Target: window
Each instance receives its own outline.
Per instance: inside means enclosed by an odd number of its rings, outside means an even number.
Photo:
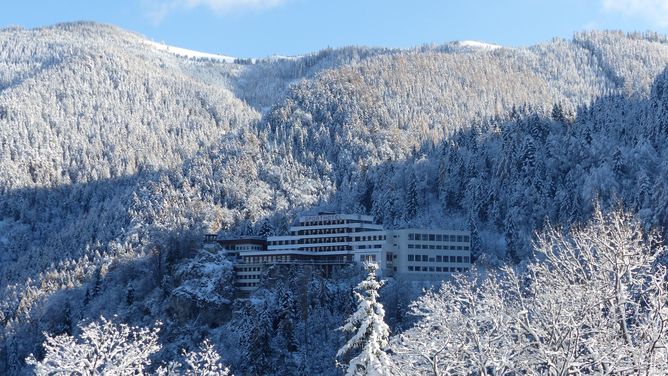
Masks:
[[[408,256],[408,261],[414,261],[414,255],[410,254]]]
[[[434,269],[436,269],[436,272],[442,272],[442,267],[438,266]]]
[[[429,249],[433,249],[431,250],[435,249],[435,246],[434,245],[429,245]]]
[[[440,241],[438,242],[442,241],[442,236],[441,234],[437,234],[436,237],[436,241]]]
[[[443,249],[442,245],[436,245],[436,249],[441,250]]]
[[[376,249],[382,248],[382,244],[377,244],[373,246],[375,247],[373,248],[378,248]]]
[[[457,250],[462,250],[463,249],[462,246],[457,246]]]
[[[429,241],[435,241],[435,236],[434,234],[430,234],[429,237]]]
[[[415,240],[421,240],[421,235],[419,234],[415,234]]]
[[[408,270],[410,271],[414,271],[414,267],[412,266],[408,266]]]
[[[429,259],[427,255],[422,255],[422,261],[424,262],[428,262]]]
[[[469,250],[469,246],[465,246],[464,245],[463,250]]]
[[[463,236],[461,235],[457,235],[457,242],[462,242],[463,240]]]
[[[434,272],[435,270],[436,269],[432,266],[430,266],[429,269],[430,272]]]
[[[457,256],[457,262],[459,263],[463,262],[462,257],[463,256]]]
[[[424,244],[420,247],[423,249],[428,249],[428,245]]]
[[[426,271],[424,272],[428,271],[428,267],[424,266],[422,267],[422,271]]]
[[[466,235],[463,237],[463,241],[465,242],[469,242],[469,238],[470,239],[468,235]]]
[[[435,259],[433,258],[429,258],[429,262],[435,262]]]
[[[436,262],[442,262],[442,256],[438,255],[437,257],[436,255]]]
[[[414,247],[414,245],[412,244],[408,244],[408,249],[413,249]]]
[[[456,262],[456,256],[450,256],[449,259],[450,257],[450,262],[452,263]]]
[[[360,241],[360,237],[358,236],[356,236],[355,239],[355,241]]]
[[[415,234],[411,233],[410,233],[408,237],[409,240],[415,240]]]
[[[470,262],[469,260],[469,256],[464,256],[464,261],[465,263],[469,263]]]
[[[447,242],[451,240],[449,240],[449,235],[443,235],[443,241]]]

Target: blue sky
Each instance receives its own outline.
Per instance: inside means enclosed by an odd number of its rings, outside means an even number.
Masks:
[[[31,28],[69,21],[86,20],[113,24],[140,33],[155,41],[192,49],[241,57],[260,57],[275,54],[295,55],[330,47],[353,45],[409,47],[427,43],[441,43],[453,40],[478,40],[510,46],[524,46],[547,41],[556,36],[570,38],[575,31],[596,28],[646,31],[651,29],[668,35],[668,0],[371,0],[71,0],[23,0],[5,2],[0,13],[0,26],[20,26]]]

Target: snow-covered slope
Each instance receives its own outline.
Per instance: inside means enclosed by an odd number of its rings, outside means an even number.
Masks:
[[[224,55],[208,53],[204,52],[187,49],[147,40],[145,43],[149,46],[158,50],[168,52],[178,56],[194,59],[208,59],[222,62],[233,63],[237,58]]]
[[[503,48],[503,46],[478,41],[468,40],[461,41],[457,41],[452,44],[458,47],[474,50],[493,50]]]
[[[665,40],[612,33],[589,33],[524,49],[509,49],[474,41],[408,50],[358,48],[330,49],[293,59],[242,60],[159,44],[111,26],[80,23],[33,30],[0,29],[0,323],[11,323],[11,329],[0,333],[0,374],[16,374],[22,366],[10,368],[13,359],[23,359],[43,341],[42,332],[60,333],[66,324],[114,313],[126,322],[164,320],[164,334],[186,327],[190,335],[229,338],[200,325],[196,302],[170,306],[169,297],[183,297],[178,287],[197,285],[207,276],[174,274],[203,232],[221,229],[254,233],[265,218],[282,234],[295,212],[319,209],[368,213],[389,225],[449,226],[464,223],[469,215],[480,225],[484,252],[521,257],[530,236],[545,218],[560,224],[586,216],[590,197],[620,197],[658,224],[668,224],[668,175],[665,125],[668,87],[656,78],[668,62],[668,45]],[[647,93],[654,87],[655,98],[646,104],[613,97],[580,114],[569,112],[606,93]],[[183,322],[173,324],[173,309],[178,308]],[[278,362],[276,374],[290,374],[287,367]],[[229,357],[233,368],[245,362]],[[326,361],[310,354],[313,364]]]

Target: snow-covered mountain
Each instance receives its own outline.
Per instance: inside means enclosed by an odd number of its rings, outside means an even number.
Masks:
[[[637,213],[647,227],[668,225],[668,185],[665,69],[668,62],[668,42],[661,35],[589,32],[527,48],[506,48],[470,41],[404,50],[353,47],[323,51],[299,57],[246,60],[200,53],[155,43],[112,26],[76,22],[31,30],[13,28],[0,31],[0,270],[1,373],[18,374],[28,353],[40,351],[41,332],[71,332],[78,321],[115,313],[128,322],[150,326],[157,318],[166,322],[162,334],[172,342],[161,356],[168,358],[191,340],[199,344],[202,336],[224,338],[233,350],[246,345],[212,307],[229,300],[229,291],[209,281],[222,281],[228,270],[205,268],[223,261],[196,251],[200,236],[207,231],[255,232],[267,221],[277,232],[285,231],[295,213],[322,209],[370,213],[388,226],[476,226],[480,235],[479,251],[489,265],[508,257],[520,262],[528,255],[531,235],[548,221],[566,226],[588,218],[595,198],[606,208],[619,200]],[[322,329],[312,340],[336,344],[323,330],[341,319],[347,303],[321,305]],[[312,282],[310,299],[348,299],[346,292]],[[242,349],[225,354],[233,369],[243,369]],[[284,374],[296,356],[282,354],[274,374]],[[310,351],[309,367],[316,367],[332,350]],[[213,297],[206,303],[190,287],[206,285]]]

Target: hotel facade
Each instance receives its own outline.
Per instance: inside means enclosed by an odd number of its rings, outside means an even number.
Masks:
[[[319,267],[328,272],[346,265],[368,261],[372,261],[380,265],[379,272],[383,276],[406,280],[440,280],[456,272],[464,272],[471,267],[470,236],[469,231],[407,228],[387,230],[381,225],[375,224],[371,215],[321,213],[317,215],[300,217],[297,224],[289,228],[289,234],[284,236],[254,237],[229,237],[219,236],[217,240],[229,258],[235,261],[236,285],[241,292],[250,292],[259,287],[263,271],[274,265],[311,265]]]

